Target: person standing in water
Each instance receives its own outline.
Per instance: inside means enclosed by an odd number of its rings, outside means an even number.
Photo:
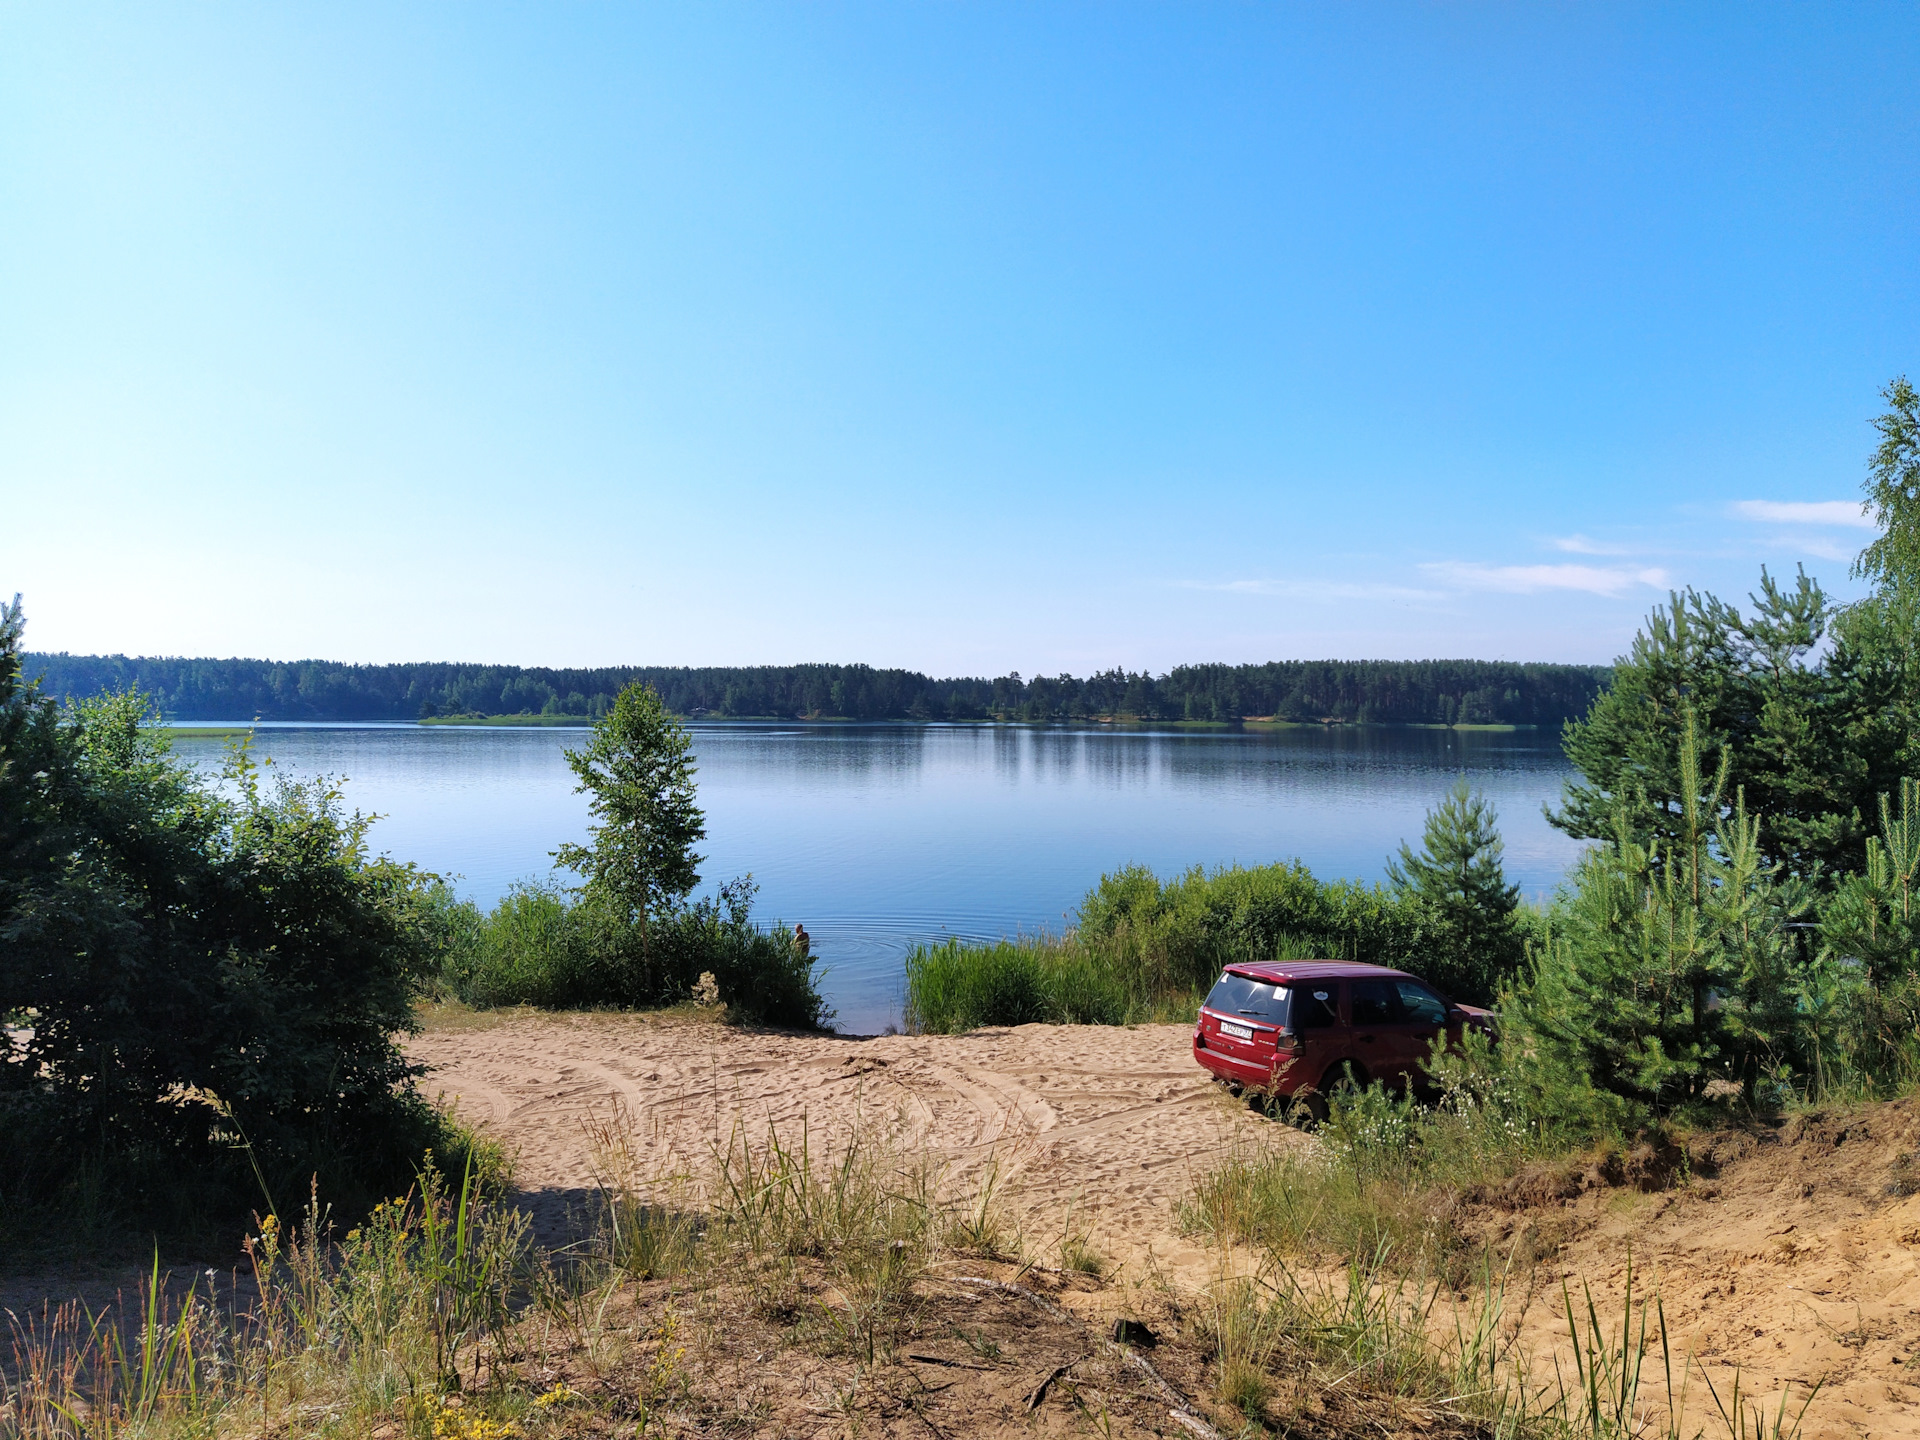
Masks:
[[[811,942],[810,937],[802,924],[796,923],[794,928],[792,944],[797,954],[803,958],[810,957]]]

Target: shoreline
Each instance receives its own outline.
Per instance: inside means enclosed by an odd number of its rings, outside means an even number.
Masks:
[[[1553,726],[1498,723],[1374,722],[1331,720],[1292,721],[1250,716],[1234,721],[1156,720],[1133,717],[1105,717],[1050,720],[948,719],[891,718],[871,719],[831,716],[697,716],[677,716],[683,723],[702,727],[788,725],[857,728],[899,727],[1000,728],[1117,731],[1157,730],[1259,733],[1283,730],[1425,730],[1485,733],[1528,733],[1552,731]],[[153,727],[174,737],[237,737],[253,733],[256,728],[326,727],[534,729],[590,729],[596,720],[587,716],[534,715],[424,717],[414,720],[305,718],[253,721],[171,719]]]

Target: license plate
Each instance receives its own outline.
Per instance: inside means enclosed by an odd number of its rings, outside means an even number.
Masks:
[[[1250,1027],[1223,1021],[1219,1025],[1220,1033],[1226,1036],[1242,1040],[1251,1040],[1253,1036],[1253,1031]]]

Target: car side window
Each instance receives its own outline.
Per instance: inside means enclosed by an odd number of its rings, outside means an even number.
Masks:
[[[1409,1023],[1443,1026],[1447,1020],[1447,1007],[1437,995],[1420,983],[1408,979],[1394,982],[1404,1019]]]
[[[1290,1028],[1297,1031],[1332,1027],[1338,1025],[1337,992],[1333,984],[1305,982],[1297,985],[1292,991]]]
[[[1358,1026],[1392,1024],[1399,1019],[1397,997],[1391,984],[1383,980],[1362,980],[1352,982],[1350,989],[1353,1025]]]

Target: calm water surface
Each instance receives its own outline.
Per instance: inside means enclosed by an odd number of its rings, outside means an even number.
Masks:
[[[1064,928],[1081,897],[1103,872],[1137,861],[1168,875],[1190,866],[1300,859],[1321,877],[1378,880],[1402,838],[1418,839],[1425,811],[1462,772],[1492,797],[1501,813],[1509,876],[1534,896],[1558,884],[1579,848],[1540,815],[1570,772],[1552,734],[1307,727],[1264,733],[887,725],[731,724],[694,727],[700,801],[708,817],[704,887],[750,871],[760,886],[756,915],[805,923],[828,969],[824,987],[845,1029],[872,1033],[900,1020],[902,957],[911,940],[955,935],[971,939]],[[548,874],[556,845],[584,838],[588,813],[561,755],[583,737],[570,730],[384,726],[260,726],[255,749],[292,773],[344,776],[350,804],[381,816],[372,833],[379,848],[455,877],[462,893],[488,905],[517,880]],[[220,741],[183,739],[179,749],[198,764],[218,761]]]

